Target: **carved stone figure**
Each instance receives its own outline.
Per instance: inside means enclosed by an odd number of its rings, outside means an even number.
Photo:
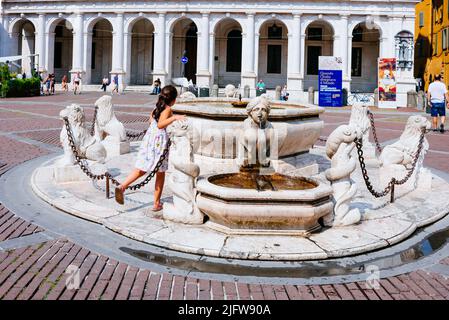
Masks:
[[[119,142],[126,141],[126,133],[124,125],[116,118],[113,108],[112,101],[112,97],[108,95],[104,95],[95,102],[95,106],[99,108],[98,109],[95,125],[95,137],[98,141],[102,141],[106,138]]]
[[[196,179],[199,175],[200,171],[199,166],[194,163],[193,155],[194,149],[194,137],[192,128],[187,121],[175,121],[169,128],[169,133],[171,137],[172,144],[170,148],[170,160],[172,165],[173,171],[169,176],[169,184],[173,193],[173,203],[168,203],[164,204],[163,216],[165,219],[188,224],[203,224],[203,215],[198,208],[196,204]]]
[[[187,91],[183,93],[180,96],[181,99],[194,99],[196,98],[195,94],[191,93],[193,92]]]
[[[350,209],[349,205],[357,191],[357,185],[353,183],[350,177],[351,173],[356,169],[356,159],[352,156],[352,152],[355,146],[354,140],[357,135],[357,129],[349,125],[341,125],[334,130],[328,138],[326,145],[326,154],[331,160],[331,168],[325,171],[326,178],[330,181],[333,189],[334,204],[334,209],[333,216],[325,216],[324,223],[329,226],[345,226],[357,223],[361,220],[361,214],[358,208]]]
[[[270,147],[274,137],[274,129],[268,118],[270,111],[270,103],[266,97],[259,97],[252,100],[251,101],[246,108],[248,114],[248,118],[244,120],[243,127],[243,132],[239,139],[238,156],[238,163],[242,168],[258,167],[260,166],[265,167],[270,167],[270,158],[271,152]]]
[[[224,92],[226,97],[231,98],[236,96],[237,92],[235,85],[229,84],[225,86]]]
[[[89,131],[85,125],[85,117],[83,109],[79,105],[73,104],[60,111],[60,117],[63,118],[67,116],[73,136],[74,142],[79,156],[86,159],[96,161],[103,163],[106,157],[106,151],[103,145],[90,135]],[[72,165],[76,163],[71,147],[70,147],[65,124],[64,124],[60,134],[60,140],[64,150],[64,155],[60,164],[65,165]]]
[[[359,103],[356,103],[352,106],[350,119],[348,124],[356,129],[358,139],[362,138],[364,155],[367,158],[375,158],[375,149],[373,144],[369,140],[369,135],[371,124],[369,117],[367,113],[369,109],[367,105],[363,105]]]
[[[380,170],[380,183],[382,188],[386,186],[390,182],[393,177],[400,180],[407,174],[407,170],[412,168],[413,161],[417,151],[422,131],[422,129],[430,129],[431,124],[425,117],[417,115],[409,117],[404,131],[401,135],[398,141],[384,148],[380,156],[381,167]],[[419,188],[430,189],[432,177],[430,170],[423,168],[423,163],[425,155],[429,148],[429,144],[426,138],[424,138],[422,149],[414,172],[406,184],[397,186],[397,189],[412,189]]]
[[[410,116],[406,124],[405,130],[401,135],[398,141],[384,148],[380,156],[382,166],[397,165],[407,166],[412,164],[414,156],[417,150],[422,130],[423,129],[430,129],[431,125],[429,121],[425,117],[417,115],[418,116]],[[422,153],[425,154],[429,147],[428,141],[424,137],[424,141]]]

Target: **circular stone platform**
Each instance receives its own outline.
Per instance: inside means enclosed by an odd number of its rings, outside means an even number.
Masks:
[[[236,235],[228,234],[209,228],[208,222],[199,226],[185,225],[162,220],[160,214],[156,214],[151,211],[154,187],[152,183],[139,191],[127,192],[124,206],[118,205],[113,198],[113,192],[109,201],[105,197],[104,180],[97,183],[86,180],[62,183],[57,183],[54,177],[54,171],[52,167],[59,157],[56,157],[35,170],[31,178],[31,185],[37,195],[55,207],[67,213],[101,224],[110,229],[133,239],[154,245],[184,252],[226,258],[262,260],[314,260],[355,255],[389,246],[407,238],[419,227],[430,224],[445,216],[449,210],[449,184],[437,176],[432,176],[432,190],[397,190],[395,203],[389,204],[389,197],[378,199],[373,198],[366,189],[358,171],[354,173],[352,178],[359,183],[359,193],[352,204],[361,210],[364,219],[358,224],[346,227],[324,229],[307,237],[262,235]],[[122,181],[132,168],[135,161],[134,157],[139,142],[131,144],[131,153],[110,159],[104,164],[112,174]],[[315,158],[320,158],[319,164],[321,173],[329,164],[322,148],[315,148],[311,152]],[[373,178],[374,185],[378,186],[377,168],[369,168],[369,173]],[[170,201],[171,195],[170,186],[166,185],[162,201]],[[319,175],[314,177],[324,183],[328,183]]]

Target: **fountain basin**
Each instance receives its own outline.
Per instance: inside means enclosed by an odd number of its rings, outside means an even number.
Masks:
[[[273,175],[273,185],[277,190],[269,190],[259,191],[251,187],[249,180],[240,173],[230,173],[232,174],[211,175],[202,177],[198,180],[197,187],[199,193],[197,197],[197,204],[200,210],[210,218],[206,224],[211,228],[229,234],[289,234],[307,236],[312,232],[320,228],[318,219],[332,212],[333,206],[331,199],[332,190],[330,186],[321,183],[313,179],[305,178],[289,177],[278,174]]]
[[[199,137],[199,142],[195,150],[195,154],[219,159],[235,159],[237,155],[237,146],[238,138],[243,134],[243,122],[248,116],[246,109],[233,107],[231,103],[240,101],[238,99],[210,98],[199,98],[195,99],[179,99],[172,109],[175,114],[183,114],[188,116]],[[321,108],[311,105],[280,102],[271,102],[271,110],[268,119],[274,127],[277,140],[278,157],[282,159],[308,152],[320,136],[324,123],[318,116],[325,111]]]

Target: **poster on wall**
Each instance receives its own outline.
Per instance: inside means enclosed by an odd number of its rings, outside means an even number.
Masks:
[[[328,107],[342,107],[342,59],[338,57],[328,56],[319,56],[319,74],[318,78],[319,84],[318,83],[319,91],[319,106]]]
[[[396,108],[397,104],[396,93],[397,95],[396,70],[396,58],[379,58],[378,63],[378,94],[379,108]]]

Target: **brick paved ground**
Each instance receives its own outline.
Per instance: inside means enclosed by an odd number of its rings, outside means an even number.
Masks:
[[[368,289],[363,282],[330,285],[312,285],[308,286],[251,284],[199,279],[156,272],[131,266],[88,250],[64,238],[59,238],[34,245],[8,250],[1,249],[4,241],[28,237],[45,231],[18,217],[0,204],[0,299],[135,299],[225,299],[229,300],[270,299],[356,299],[360,300],[449,299],[449,278],[442,274],[421,270],[381,280],[379,289]],[[92,104],[101,94],[87,93],[77,97],[61,94],[51,97],[0,100],[0,176],[17,164],[52,152],[57,145],[61,122],[57,118],[60,109],[70,103]],[[116,109],[118,118],[123,121],[128,129],[140,130],[146,127],[147,115],[154,98],[141,94],[129,94],[114,98],[114,103],[124,105]],[[430,133],[428,137],[430,144],[430,150],[426,158],[426,165],[449,173],[449,134]],[[399,137],[407,117],[392,113],[375,116],[379,139],[383,142]],[[325,138],[337,125],[348,122],[349,113],[326,113],[323,117],[326,124],[322,134]],[[66,285],[68,275],[64,272],[69,265],[79,266],[81,283],[79,290],[69,290]],[[440,261],[441,266],[449,266],[449,256]],[[91,115],[92,109],[87,109],[87,120]]]

